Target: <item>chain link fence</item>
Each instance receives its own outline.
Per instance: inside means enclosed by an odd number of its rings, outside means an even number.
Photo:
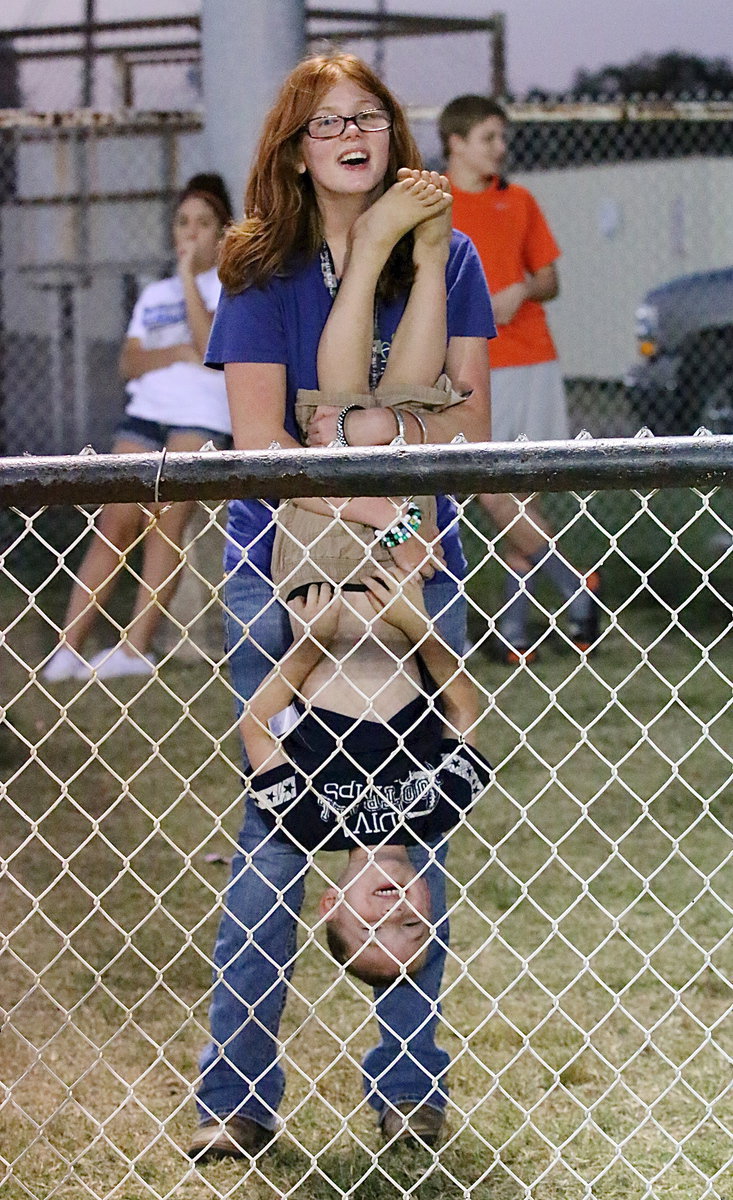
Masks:
[[[234,469],[232,455],[205,455],[164,499],[199,499],[177,566],[182,582],[159,627],[154,675],[134,680],[45,683],[42,669],[57,642],[67,599],[101,503],[123,498],[141,503],[141,539],[118,565],[122,583],[100,615],[88,655],[126,638],[161,462],[152,460],[131,483],[110,458],[81,464],[70,491],[54,493],[58,469],[32,456],[107,450],[125,399],[115,362],[139,288],[171,270],[170,221],[176,191],[204,161],[197,50],[184,30],[179,59],[146,46],[100,55],[94,65],[95,109],[79,111],[80,55],[49,65],[30,52],[4,102],[44,111],[5,110],[0,117],[0,453],[29,459],[0,462],[0,477],[13,481],[0,517],[0,734],[3,964],[0,1117],[0,1179],[9,1198],[216,1196],[394,1197],[561,1200],[727,1200],[733,1184],[731,890],[731,650],[733,511],[725,481],[731,455],[727,439],[596,447],[503,449],[494,462],[453,446],[436,466],[421,450],[406,452],[420,479],[378,456],[357,479],[335,466],[334,493],[389,477],[402,491],[449,490],[564,488],[544,497],[559,551],[583,576],[601,572],[602,638],[586,658],[569,637],[568,605],[540,578],[529,602],[536,661],[511,670],[495,659],[507,577],[505,541],[476,502],[463,501],[458,516],[467,557],[468,667],[483,703],[479,743],[497,769],[493,786],[451,838],[447,883],[451,931],[437,1038],[452,1059],[446,1140],[436,1150],[385,1148],[360,1090],[359,1061],[373,1039],[373,996],[328,959],[318,927],[315,877],[309,880],[278,1053],[289,1079],[274,1150],[248,1162],[195,1168],[187,1158],[199,1053],[208,1036],[212,949],[241,816],[243,786],[233,690],[221,644],[225,515],[220,498],[247,488],[273,497],[289,485],[272,457]],[[726,102],[579,104],[512,105],[511,175],[536,194],[562,248],[560,297],[548,310],[566,380],[572,429],[600,438],[733,429],[732,107]],[[412,107],[413,126],[426,159],[437,165],[436,109]],[[330,855],[318,855],[312,877],[334,873]],[[467,81],[467,90],[483,90],[485,66]],[[474,40],[450,42],[468,60]]]
[[[731,438],[686,439],[559,443],[496,449],[462,446],[288,456],[223,454],[7,460],[0,467],[8,524],[0,561],[0,731],[3,960],[0,1129],[3,1193],[11,1200],[47,1197],[229,1196],[244,1186],[251,1197],[435,1196],[547,1200],[725,1199],[733,1186],[731,878],[733,847],[728,808],[733,759],[729,716],[733,685],[733,510],[730,493]],[[478,744],[496,768],[494,782],[451,835],[446,874],[451,929],[437,1039],[451,1059],[446,1138],[433,1148],[384,1145],[360,1089],[359,1061],[373,1040],[373,997],[326,954],[316,896],[323,879],[335,879],[340,856],[318,853],[310,871],[277,1055],[289,1078],[274,1144],[251,1159],[195,1167],[185,1153],[193,1128],[198,1055],[208,1036],[212,948],[240,823],[243,787],[233,692],[225,654],[201,626],[223,616],[221,495],[374,494],[387,481],[399,494],[454,486],[459,493],[562,488],[565,517],[556,538],[585,572],[601,572],[602,636],[591,654],[578,651],[568,636],[567,605],[540,583],[531,601],[538,660],[509,670],[491,655],[503,601],[505,539],[470,498],[457,507],[470,567],[464,584],[473,646],[465,661],[480,696]],[[150,676],[47,683],[42,670],[60,634],[68,591],[102,500],[140,502],[144,538],[155,534],[148,515],[155,496],[163,503],[195,496],[213,556],[205,569],[198,535],[181,548],[179,568],[198,596],[186,615],[174,607],[163,618],[171,639]],[[99,613],[99,644],[124,638],[140,567],[133,552],[117,564],[125,580],[114,608]],[[58,536],[59,504],[70,506],[66,540]],[[170,651],[181,643],[190,649],[186,663]]]

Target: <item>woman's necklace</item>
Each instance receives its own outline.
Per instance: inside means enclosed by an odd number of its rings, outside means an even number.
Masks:
[[[375,296],[373,335],[369,375],[369,382],[370,390],[374,391],[379,383],[385,368],[387,347],[380,338],[378,303]],[[325,240],[321,243],[320,256],[320,261],[322,276],[326,287],[332,299],[336,296],[339,286],[339,281],[335,273],[335,267],[329,247]]]

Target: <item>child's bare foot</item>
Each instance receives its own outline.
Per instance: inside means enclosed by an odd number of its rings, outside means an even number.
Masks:
[[[353,228],[353,242],[369,242],[370,247],[381,249],[389,254],[399,239],[412,229],[450,207],[450,203],[432,177],[434,173],[426,172],[400,172],[398,180],[364,213],[356,221]]]
[[[450,182],[447,177],[436,172],[423,172],[423,175],[429,175],[431,181],[440,191],[443,198],[443,205],[415,228],[415,259],[419,258],[423,249],[429,251],[438,250],[447,256],[449,249],[452,232],[452,199]]]

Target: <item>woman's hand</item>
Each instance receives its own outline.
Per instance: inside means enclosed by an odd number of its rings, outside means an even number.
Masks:
[[[385,409],[375,408],[351,412],[346,419],[346,436],[350,446],[378,446],[387,445],[396,435],[396,423],[393,414]],[[312,447],[326,447],[336,440],[336,426],[341,407],[320,405],[316,409],[307,430],[307,444]]]
[[[177,251],[177,263],[179,274],[183,275],[194,276],[195,274],[194,266],[197,246],[195,241],[188,241],[181,244]]]
[[[422,578],[427,580],[433,577],[436,571],[444,568],[445,556],[440,540],[440,532],[436,523],[423,518],[418,532],[405,541],[390,549],[390,554],[397,569],[410,573],[417,571]]]

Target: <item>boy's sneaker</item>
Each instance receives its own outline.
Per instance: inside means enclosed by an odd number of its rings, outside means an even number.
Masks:
[[[71,679],[84,679],[89,678],[91,673],[89,664],[84,661],[82,657],[65,644],[59,644],[53,652],[40,673],[45,682],[53,683]]]
[[[253,1158],[272,1141],[275,1132],[248,1118],[236,1116],[232,1116],[226,1119],[211,1118],[202,1123],[195,1132],[187,1151],[188,1156],[199,1163],[227,1158]]]
[[[156,661],[152,655],[143,655],[136,652],[129,652],[121,645],[101,651],[92,657],[89,662],[90,669],[95,671],[98,679],[108,679],[129,676],[150,676],[155,673]]]
[[[517,666],[522,664],[529,665],[535,663],[538,658],[538,653],[527,646],[517,646],[515,647],[502,647],[500,661],[508,666]]]
[[[578,617],[574,617],[571,612],[569,623],[569,635],[572,641],[580,652],[587,652],[593,648],[600,636],[600,620],[601,610],[598,601],[601,589],[601,575],[596,571],[588,575],[584,582],[584,587],[587,592],[589,601],[586,613]]]
[[[498,662],[508,666],[530,665],[536,662],[539,656],[537,651],[531,648],[529,643],[519,642],[510,644],[505,637],[499,636],[494,639],[493,650],[493,656]]]

